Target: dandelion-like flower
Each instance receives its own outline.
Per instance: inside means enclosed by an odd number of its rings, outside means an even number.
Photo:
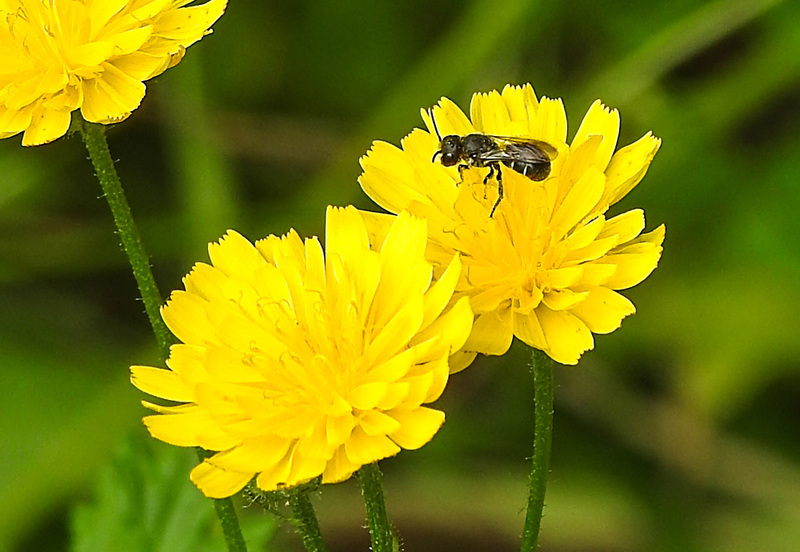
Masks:
[[[167,370],[142,366],[132,366],[132,383],[149,394],[185,404],[174,406],[145,405],[159,413],[143,419],[153,437],[178,446],[196,446],[218,452],[193,469],[191,479],[209,497],[225,497],[234,494],[256,475],[257,486],[266,491],[294,486],[322,475],[322,482],[341,482],[363,465],[427,443],[445,421],[443,412],[424,406],[440,397],[449,376],[448,357],[464,345],[474,320],[467,299],[450,303],[462,265],[457,255],[452,257],[441,277],[432,284],[432,265],[425,259],[426,221],[404,214],[394,218],[378,251],[371,247],[361,215],[354,207],[328,209],[326,228],[326,259],[317,238],[303,240],[293,231],[280,238],[272,235],[254,245],[232,230],[209,248],[212,265],[198,263],[184,280],[186,291],[175,291],[162,311],[165,322],[183,343],[172,346]]]
[[[185,7],[192,0],[0,0],[0,139],[24,132],[22,144],[28,146],[43,144],[63,136],[68,129],[72,112],[79,108],[84,119],[91,122],[108,124],[123,121],[139,105],[145,94],[145,81],[160,74],[180,61],[186,48],[210,32],[209,28],[224,12],[227,0],[211,0],[201,5]]]
[[[476,317],[473,331],[458,360],[450,361],[455,370],[468,365],[477,353],[500,355],[506,352],[515,336],[563,364],[575,364],[594,344],[593,333],[606,334],[619,327],[623,318],[635,312],[634,304],[618,292],[642,282],[652,271],[660,258],[665,231],[663,225],[644,235],[644,212],[637,209],[607,219],[606,212],[642,179],[661,143],[650,133],[616,152],[620,116],[597,101],[591,106],[571,144],[567,144],[566,116],[562,101],[543,98],[539,101],[530,85],[473,95],[470,121],[454,103],[444,97],[434,109],[421,112],[428,130],[416,129],[402,141],[402,149],[377,141],[361,162],[364,171],[359,180],[363,189],[378,205],[395,214],[405,210],[428,219],[429,243],[426,254],[436,267],[445,267],[447,258],[458,252],[464,265],[454,298],[468,297]],[[474,133],[536,140],[547,143],[553,154],[549,174],[539,182],[523,175],[519,165],[464,163],[447,167],[442,165],[440,137],[450,135],[465,136]],[[391,215],[366,215],[370,231],[378,237],[391,221]],[[499,202],[497,178],[486,176],[497,170],[501,171],[504,195]]]

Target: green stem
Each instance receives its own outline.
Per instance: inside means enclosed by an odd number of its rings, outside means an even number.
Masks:
[[[395,552],[399,549],[399,545],[390,525],[387,515],[381,479],[382,475],[377,463],[365,465],[358,471],[358,476],[364,498],[371,541],[371,552]]]
[[[214,506],[222,528],[227,547],[228,552],[247,552],[247,546],[241,531],[236,512],[232,501],[229,497],[225,499],[214,499]]]
[[[163,360],[168,357],[170,344],[172,340],[171,335],[160,315],[162,297],[155,282],[149,263],[149,258],[145,250],[110,154],[103,125],[82,121],[81,133],[100,184],[112,213],[123,248],[129,260],[136,281]]]
[[[305,547],[308,552],[325,552],[326,548],[321,533],[318,521],[309,497],[310,491],[302,488],[289,491],[289,501],[292,511],[292,522],[300,533]]]
[[[103,125],[81,121],[81,133],[100,184],[112,213],[123,248],[128,258],[160,350],[162,361],[168,357],[172,337],[161,317],[160,310],[162,299],[151,270],[148,256],[144,247],[110,154]],[[229,552],[247,552],[246,546],[231,499],[214,500],[216,511],[221,523]]]
[[[538,540],[545,498],[547,477],[549,472],[553,424],[553,361],[543,352],[534,348],[532,358],[532,370],[534,378],[534,446],[532,462],[532,469],[529,481],[529,491],[527,511],[522,540],[521,552],[535,552],[538,545]]]

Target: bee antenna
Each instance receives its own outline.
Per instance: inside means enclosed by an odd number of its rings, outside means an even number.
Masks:
[[[428,108],[427,112],[432,123],[437,137],[439,141],[441,147],[442,138],[437,125],[436,120],[434,116],[433,108]],[[439,156],[442,152],[441,148],[434,153],[434,154],[431,160],[432,163],[435,162],[437,156]]]
[[[428,114],[432,122],[436,135],[440,142],[441,142],[442,138],[437,125],[433,110],[433,108],[428,108]]]

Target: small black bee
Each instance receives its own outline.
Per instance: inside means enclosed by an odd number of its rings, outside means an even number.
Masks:
[[[542,181],[550,175],[551,161],[559,155],[556,148],[545,142],[528,138],[491,135],[480,133],[473,133],[465,136],[455,135],[440,136],[432,113],[429,113],[440,141],[439,148],[432,157],[432,163],[439,157],[442,165],[449,167],[458,164],[459,172],[471,167],[489,167],[489,172],[484,179],[484,185],[495,174],[498,185],[498,198],[491,210],[491,218],[503,196],[502,175],[499,165],[501,163],[534,181]]]

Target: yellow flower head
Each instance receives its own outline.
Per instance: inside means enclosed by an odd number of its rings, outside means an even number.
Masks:
[[[322,475],[323,482],[341,482],[361,466],[398,453],[401,448],[416,449],[430,440],[444,421],[444,413],[421,405],[438,399],[449,377],[448,357],[464,345],[474,320],[466,298],[447,309],[462,267],[458,256],[452,257],[443,275],[432,285],[432,266],[425,258],[426,222],[404,213],[394,219],[378,252],[371,248],[362,216],[354,207],[327,210],[326,257],[317,238],[303,240],[293,231],[280,238],[273,235],[253,245],[232,230],[209,248],[212,265],[198,263],[184,279],[185,291],[175,291],[161,313],[169,327],[183,343],[171,347],[168,370],[142,366],[132,366],[132,383],[149,394],[185,404],[167,407],[144,403],[159,413],[143,419],[153,437],[178,446],[198,446],[218,453],[194,468],[190,477],[208,497],[226,497],[238,492],[253,476],[263,491],[291,487]]]
[[[500,355],[507,351],[514,335],[563,364],[576,364],[583,352],[594,347],[593,333],[608,333],[619,327],[623,318],[636,310],[618,291],[636,285],[650,274],[660,258],[665,231],[664,225],[644,235],[644,213],[637,209],[608,219],[604,213],[642,179],[661,143],[650,133],[615,153],[619,129],[619,113],[594,102],[571,143],[567,144],[566,114],[561,100],[537,99],[530,85],[473,95],[470,121],[454,103],[444,97],[432,111],[421,111],[428,130],[416,129],[402,141],[402,149],[378,141],[361,161],[364,171],[359,180],[363,190],[378,204],[394,214],[406,210],[428,220],[429,242],[426,254],[435,267],[444,266],[447,258],[459,252],[464,267],[453,298],[468,297],[477,320],[459,361],[451,361],[456,370],[468,365],[477,353]],[[443,166],[441,137],[449,135],[466,136],[473,133],[540,141],[551,162],[550,170],[535,180],[522,174],[524,166],[481,158],[476,162]],[[380,235],[391,221],[390,215],[368,215],[367,222],[373,235]],[[487,176],[500,170],[504,195],[499,202],[497,176]],[[509,154],[502,141],[495,140],[501,154]]]
[[[72,110],[80,109],[86,121],[109,124],[123,120],[139,105],[145,94],[145,81],[161,73],[179,62],[188,46],[201,39],[225,10],[227,0],[211,0],[201,5],[183,8],[192,0],[0,0],[0,138],[10,137],[24,131],[23,145],[29,146],[47,143],[64,135],[68,129]]]

